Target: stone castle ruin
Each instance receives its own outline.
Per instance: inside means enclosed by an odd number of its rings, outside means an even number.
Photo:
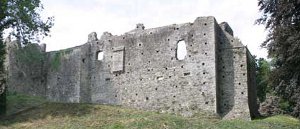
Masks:
[[[238,39],[234,38],[232,29],[226,22],[218,24],[214,17],[199,17],[193,23],[177,24],[157,28],[147,29],[140,23],[135,29],[123,35],[115,36],[105,31],[99,40],[96,33],[91,33],[88,37],[88,42],[80,46],[58,51],[45,52],[46,46],[42,45],[32,44],[22,47],[16,42],[7,43],[7,47],[8,91],[46,97],[49,100],[57,102],[88,103],[110,104],[127,106],[142,109],[182,114],[182,115],[189,116],[201,111],[206,111],[220,116],[226,119],[237,118],[249,119],[257,115],[255,72],[255,62],[249,51]],[[183,59],[178,53],[181,49],[185,49],[187,52]],[[183,44],[183,48],[178,48],[179,44]]]

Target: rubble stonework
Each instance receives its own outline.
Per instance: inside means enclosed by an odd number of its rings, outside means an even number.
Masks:
[[[18,47],[17,42],[13,42],[8,45],[9,70],[8,77],[8,90],[18,92],[46,97],[48,100],[60,102],[109,104],[127,106],[142,109],[161,111],[181,114],[185,116],[189,116],[201,111],[205,111],[217,114],[225,119],[238,118],[249,119],[257,115],[256,93],[254,60],[247,48],[237,39],[233,37],[233,31],[227,23],[218,24],[214,17],[198,17],[193,23],[177,24],[149,29],[145,29],[144,24],[138,24],[135,29],[120,36],[116,36],[106,32],[98,40],[96,32],[89,35],[88,42],[80,46],[58,51],[44,52],[45,46],[41,47],[37,45],[32,44],[29,49],[27,47]],[[184,42],[186,46],[187,54],[182,61],[177,58],[178,42]],[[27,57],[33,56],[35,58],[21,59]],[[28,52],[28,50],[34,50],[34,52]]]

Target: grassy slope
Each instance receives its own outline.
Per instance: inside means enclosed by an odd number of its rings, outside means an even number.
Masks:
[[[129,129],[142,128],[157,129],[166,128],[171,129],[204,128],[229,128],[227,129],[237,128],[262,129],[260,128],[271,129],[276,128],[281,129],[300,128],[299,120],[296,119],[289,116],[282,116],[282,115],[270,117],[265,119],[260,119],[251,121],[233,120],[221,120],[216,117],[199,114],[190,118],[186,118],[170,114],[162,114],[154,112],[131,109],[118,106],[82,104],[72,104],[50,103],[45,103],[33,109],[22,113],[5,120],[0,120],[0,128],[51,128],[55,129],[60,128],[100,128],[115,129],[124,128]]]
[[[37,106],[46,102],[47,101],[43,98],[39,97],[30,96],[19,94],[8,94],[7,97],[7,113],[8,115],[30,108],[34,106]]]

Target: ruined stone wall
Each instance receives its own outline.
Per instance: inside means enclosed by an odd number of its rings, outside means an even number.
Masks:
[[[46,86],[47,94],[46,94],[48,99],[55,101],[66,102],[79,102],[80,98],[80,86],[81,58],[80,53],[81,55],[81,50],[80,46],[75,48],[59,51],[47,53],[47,77],[47,82]]]
[[[5,67],[8,72],[7,74],[8,80],[7,79],[8,91],[11,92],[15,92],[22,93],[30,95],[45,96],[46,93],[45,88],[45,83],[46,79],[44,75],[45,71],[44,73],[43,65],[45,61],[45,55],[44,51],[39,45],[35,44],[30,44],[25,47],[21,47],[21,46],[18,42],[14,41],[15,42],[7,43],[6,45],[7,53],[6,62],[7,62]]]
[[[250,119],[250,113],[254,113],[257,109],[253,106],[256,105],[256,92],[254,92],[256,89],[255,83],[255,68],[250,67],[253,66],[255,62],[253,62],[252,56],[249,56],[249,52],[247,48],[239,41],[239,39],[233,37],[233,33],[231,27],[226,23],[221,23],[218,33],[218,57],[218,92],[217,92],[219,100],[218,107],[218,111],[221,116],[227,118],[246,118]],[[251,99],[251,103],[247,102]],[[251,109],[248,108],[251,107]]]
[[[36,72],[36,68],[40,69],[31,76],[21,77],[21,80],[18,79],[18,70],[14,69],[10,69],[11,79],[10,89],[18,92],[31,93],[47,97],[49,100],[61,102],[85,102],[120,105],[163,112],[179,113],[185,116],[190,116],[200,111],[206,111],[217,114],[225,118],[250,118],[250,109],[252,106],[247,102],[254,103],[253,94],[249,89],[254,91],[255,87],[251,87],[254,75],[248,70],[254,70],[247,67],[249,64],[247,53],[247,49],[241,44],[239,40],[234,38],[232,30],[226,22],[219,25],[213,17],[199,17],[193,23],[177,24],[145,30],[143,24],[138,24],[137,28],[123,35],[117,36],[105,32],[98,41],[96,33],[90,34],[88,42],[84,45],[63,50],[44,53],[41,51],[43,57],[41,61],[37,61],[36,65],[27,67],[28,64],[21,61],[22,69],[26,67],[29,71],[24,71],[25,75],[32,70]],[[178,42],[184,42],[186,46],[187,54],[183,60],[178,58]],[[40,76],[39,80],[25,80],[35,76]],[[14,54],[10,54],[10,58],[15,61]],[[26,83],[22,87],[14,84]],[[19,64],[11,61],[10,64]],[[33,90],[37,85],[41,86]],[[18,48],[19,51],[24,48]]]
[[[255,59],[251,54],[249,50],[247,49],[246,53],[247,59],[247,69],[248,73],[247,77],[248,91],[248,101],[250,113],[251,118],[254,118],[260,116],[259,111],[258,113],[259,105],[257,101],[257,93],[256,76],[256,68],[255,63],[256,63]]]

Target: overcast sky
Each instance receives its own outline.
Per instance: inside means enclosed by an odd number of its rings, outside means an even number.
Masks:
[[[263,26],[254,25],[255,20],[260,16],[257,5],[257,0],[42,0],[45,9],[42,13],[42,16],[55,16],[55,24],[51,31],[51,37],[47,37],[41,42],[47,44],[47,51],[57,50],[72,47],[86,43],[87,41],[88,34],[92,32],[97,32],[99,38],[105,30],[115,35],[120,35],[135,28],[137,23],[143,23],[146,28],[153,28],[173,24],[179,24],[189,22],[193,22],[198,16],[214,16],[219,23],[227,21],[234,31],[234,35],[240,39],[244,45],[247,45],[252,54],[261,57],[266,57],[267,53],[265,49],[261,49],[260,45],[264,40],[266,36],[266,32]]]

